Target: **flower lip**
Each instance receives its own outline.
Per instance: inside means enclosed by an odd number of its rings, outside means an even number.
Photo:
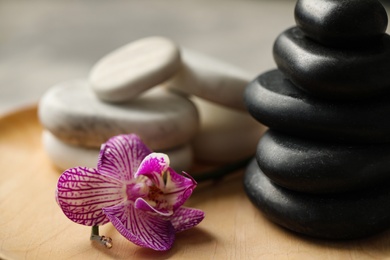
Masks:
[[[173,215],[173,210],[163,209],[157,209],[149,204],[146,200],[142,198],[138,198],[135,202],[135,208],[142,210],[147,212],[156,213],[162,216],[167,217]]]

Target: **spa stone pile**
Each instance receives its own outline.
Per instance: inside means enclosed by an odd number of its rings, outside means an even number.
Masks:
[[[258,144],[256,157],[246,171],[244,185],[249,198],[273,221],[291,230],[316,237],[334,239],[348,239],[366,236],[390,228],[390,68],[390,36],[385,33],[388,20],[384,7],[377,0],[298,0],[295,9],[296,26],[285,31],[275,40],[273,52],[278,69],[263,73],[248,85],[245,91],[245,103],[252,117],[270,127]]]
[[[55,85],[46,92],[39,104],[39,118],[45,129],[43,135],[43,143],[48,155],[55,165],[62,170],[77,166],[96,167],[100,145],[115,135],[133,133],[138,134],[153,151],[168,153],[172,166],[179,172],[190,168],[195,160],[200,162],[224,164],[243,159],[255,153],[256,143],[265,129],[246,113],[242,98],[244,90],[251,76],[235,67],[194,51],[182,49],[170,40],[162,37],[150,37],[135,41],[103,57],[92,69],[88,78],[71,80]]]

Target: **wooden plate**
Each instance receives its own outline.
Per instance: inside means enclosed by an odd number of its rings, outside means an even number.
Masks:
[[[36,107],[16,112],[0,118],[0,258],[7,259],[163,259],[171,258],[176,259],[303,259],[390,258],[390,231],[363,240],[345,241],[327,241],[308,238],[288,231],[271,223],[250,203],[242,189],[242,172],[238,172],[229,178],[219,182],[200,184],[186,205],[206,211],[206,219],[196,228],[177,234],[175,243],[172,249],[166,252],[156,252],[133,245],[121,236],[110,223],[100,229],[101,234],[112,237],[114,245],[112,249],[106,249],[89,240],[90,228],[73,223],[64,216],[54,199],[54,192],[57,180],[60,173],[53,167],[43,151],[40,138],[42,129],[38,121]]]

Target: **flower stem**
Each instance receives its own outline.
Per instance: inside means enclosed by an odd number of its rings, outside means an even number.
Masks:
[[[110,237],[100,236],[99,233],[99,226],[92,226],[90,240],[93,240],[98,242],[103,245],[107,248],[110,249],[112,246],[112,239]]]
[[[204,172],[195,173],[192,175],[195,180],[195,181],[200,182],[208,180],[213,180],[220,179],[225,176],[238,170],[247,166],[249,162],[253,159],[253,155],[249,157],[244,159],[240,161],[235,162],[225,165],[219,168]]]

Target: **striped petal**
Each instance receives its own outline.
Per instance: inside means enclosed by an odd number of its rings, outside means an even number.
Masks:
[[[101,174],[123,181],[129,181],[134,178],[134,175],[142,161],[151,151],[141,140],[137,135],[133,134],[127,135],[120,135],[113,137],[103,144],[100,152],[98,163],[98,169]]]
[[[126,204],[122,203],[122,204],[107,208],[104,208],[103,210],[114,226],[122,235],[135,244],[140,246],[150,248],[155,250],[162,251],[170,249],[174,241],[175,235],[175,230],[171,223],[167,218],[159,216],[155,214],[134,208],[133,204]]]
[[[160,153],[151,153],[150,155],[146,156],[139,166],[138,170],[135,175],[136,178],[142,175],[148,177],[158,188],[162,189],[164,186],[164,181],[163,174],[165,173],[169,166],[170,161],[168,156],[166,154]]]
[[[186,230],[191,228],[197,225],[204,219],[205,215],[203,211],[197,209],[182,207],[178,209],[177,209],[174,214],[171,218],[171,222],[175,230],[175,232],[178,232]]]
[[[60,177],[57,184],[56,197],[57,202],[66,216],[73,221],[80,224],[88,226],[99,225],[103,225],[109,221],[106,217],[102,210],[102,208],[111,206],[123,202],[122,184],[116,180],[99,174],[96,169],[78,167],[66,170]]]
[[[167,172],[166,183],[164,191],[164,195],[169,205],[172,205],[174,211],[183,205],[186,200],[190,197],[197,184],[194,179],[190,176],[188,174],[184,173],[187,177],[186,177],[175,172],[173,169],[169,168]]]

